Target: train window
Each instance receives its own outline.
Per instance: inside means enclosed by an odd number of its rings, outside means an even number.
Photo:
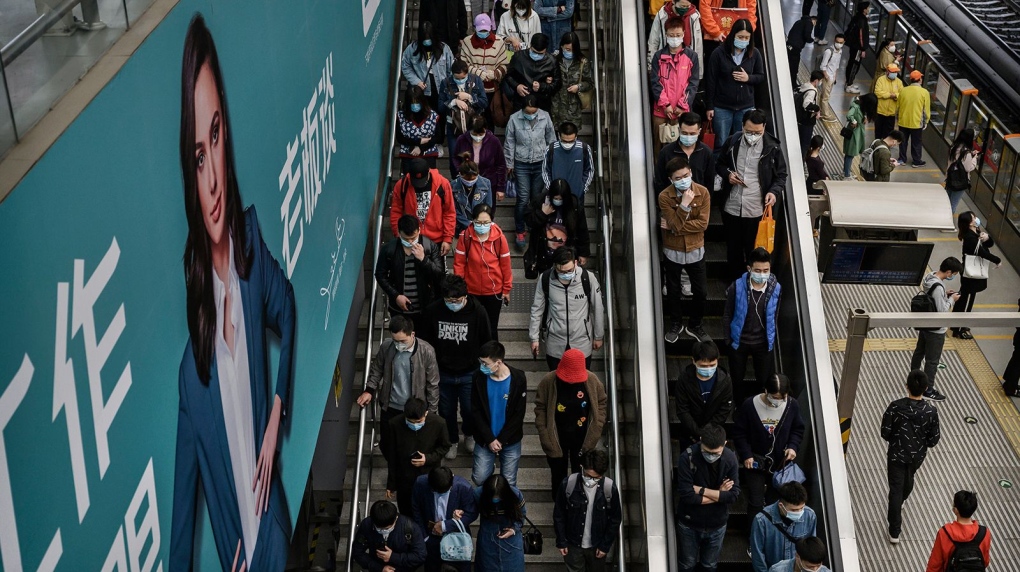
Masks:
[[[1014,171],[1016,157],[1016,153],[1008,147],[1005,147],[1002,164],[1001,173],[997,180],[993,195],[993,202],[1001,211],[1005,211],[1010,182],[1009,174]],[[1013,204],[1020,200],[1020,197],[1012,197]],[[1011,213],[1017,209],[1013,205],[1010,210]]]
[[[949,89],[948,103],[946,105],[946,122],[944,132],[944,140],[951,145],[954,140],[959,119],[959,104],[963,93],[957,87],[950,84]],[[940,92],[939,85],[936,89],[936,100]],[[942,78],[948,81],[948,77],[944,76]]]
[[[1015,176],[1013,182],[1013,186],[1011,194],[1008,212],[1005,214],[1015,230],[1020,231],[1020,176]]]
[[[873,50],[877,49],[877,44],[880,40],[879,38],[880,34],[876,33],[880,30],[880,20],[884,15],[887,19],[889,16],[880,5],[879,9],[874,9],[870,10],[867,17],[870,33],[870,48]]]
[[[997,122],[993,119],[991,119],[988,140],[981,163],[980,171],[981,175],[985,182],[990,188],[994,188],[996,177],[999,171],[1000,162],[1003,148],[1003,135],[999,132]]]
[[[948,78],[943,77],[930,59],[924,57],[926,64],[922,70],[923,76],[923,85],[930,94],[934,94],[931,100],[931,117],[930,121],[931,125],[939,134],[943,133],[946,121],[946,114],[945,99],[938,98],[939,92],[939,85],[943,83],[948,84]]]

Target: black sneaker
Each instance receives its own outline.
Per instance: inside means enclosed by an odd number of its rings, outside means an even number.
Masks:
[[[1007,397],[1016,398],[1020,398],[1020,389],[1016,389],[1011,391],[1008,391],[1004,389],[1004,392]]]
[[[932,388],[926,390],[923,394],[923,398],[933,401],[940,402],[944,401],[948,398],[936,389]]]
[[[676,343],[684,329],[680,322],[674,322],[671,326],[669,331],[665,334],[664,338],[667,343]]]
[[[915,168],[919,168],[923,167],[928,163],[925,161],[920,161],[922,162],[914,163],[913,162],[912,167]]]
[[[695,326],[688,326],[684,329],[687,335],[696,339],[700,342],[706,342],[711,340],[711,337],[706,333],[701,325]]]

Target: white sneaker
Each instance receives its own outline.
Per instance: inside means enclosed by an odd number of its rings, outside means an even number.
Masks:
[[[468,436],[461,442],[464,444],[464,448],[467,453],[473,455],[473,451],[475,447],[475,441],[472,436]]]
[[[459,443],[454,443],[443,457],[447,460],[455,460],[457,456]]]
[[[823,46],[828,44],[829,43],[827,40],[823,39],[816,39],[815,42],[818,45]]]
[[[691,286],[688,284],[683,284],[681,290],[681,294],[685,297],[689,297],[693,296],[693,292]]]

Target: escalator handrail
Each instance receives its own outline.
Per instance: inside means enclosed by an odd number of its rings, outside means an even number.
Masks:
[[[612,272],[610,246],[611,233],[609,209],[603,181],[603,167],[601,117],[602,108],[599,72],[597,30],[594,4],[589,8],[589,54],[593,69],[593,90],[594,142],[596,149],[597,175],[594,182],[599,213],[602,238],[602,283],[605,299],[604,307],[605,311],[607,333],[606,337],[605,362],[609,400],[608,407],[611,430],[611,466],[618,489],[618,500],[623,507],[624,476],[621,464],[618,420],[620,413],[617,390],[615,342],[615,316],[613,306]],[[624,546],[624,518],[621,510],[621,523],[618,529],[617,544],[618,548],[616,561],[618,572],[626,572],[626,554]]]
[[[377,191],[377,215],[372,232],[372,261],[373,267],[379,255],[386,197],[393,166],[394,148],[396,142],[397,112],[400,93],[399,86],[401,70],[399,63],[404,42],[407,35],[407,16],[408,0],[400,0],[397,5],[400,22],[398,37],[394,43],[392,57],[393,61],[392,94],[389,111],[390,122],[386,137],[388,142],[384,147],[387,151],[385,172],[381,174],[380,181]],[[369,438],[369,475],[365,486],[364,511],[367,515],[371,492],[372,466],[371,457],[374,453],[373,445],[375,440],[378,403],[374,398],[368,408],[361,408],[359,415],[359,430],[350,513],[350,529],[348,537],[346,572],[352,572],[353,548],[359,521],[360,506],[359,501],[361,481],[361,471],[365,454],[365,436],[369,413],[371,412],[371,430]],[[367,327],[368,336],[365,347],[364,380],[365,388],[373,354],[374,326],[379,287],[373,273]],[[380,342],[382,338],[382,331],[380,326]]]

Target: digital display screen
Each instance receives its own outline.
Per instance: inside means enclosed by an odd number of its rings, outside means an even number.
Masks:
[[[929,242],[834,240],[830,246],[830,252],[822,283],[900,285],[915,286],[920,283],[927,266],[934,244]]]

